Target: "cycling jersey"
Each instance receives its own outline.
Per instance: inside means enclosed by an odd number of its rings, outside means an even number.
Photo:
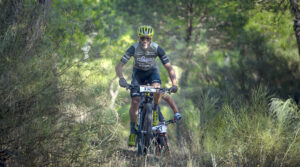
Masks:
[[[165,52],[157,43],[153,42],[151,42],[149,48],[146,49],[148,50],[143,50],[139,42],[133,45],[128,49],[123,57],[122,56],[121,62],[123,62],[125,64],[129,61],[131,57],[134,57],[134,67],[138,69],[146,71],[150,69],[155,66],[156,66],[155,60],[157,56],[159,57],[163,65],[169,62],[169,60],[165,53]]]

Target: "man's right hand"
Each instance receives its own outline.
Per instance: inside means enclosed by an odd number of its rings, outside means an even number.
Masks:
[[[120,78],[119,81],[119,85],[122,87],[127,87],[128,85],[127,81],[123,78]]]

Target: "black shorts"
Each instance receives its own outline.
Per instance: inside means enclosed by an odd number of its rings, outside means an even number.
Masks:
[[[157,67],[154,67],[146,71],[134,68],[133,69],[131,84],[135,86],[142,85],[150,84],[151,86],[153,83],[157,83],[161,84],[161,81],[158,69]],[[131,95],[131,97],[137,96],[141,96],[140,95],[138,91],[138,86],[137,89],[132,89],[130,93]]]

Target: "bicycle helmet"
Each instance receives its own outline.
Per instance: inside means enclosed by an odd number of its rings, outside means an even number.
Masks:
[[[152,38],[154,34],[154,29],[149,25],[143,25],[139,27],[138,27],[137,31],[138,37],[147,36],[151,37]]]

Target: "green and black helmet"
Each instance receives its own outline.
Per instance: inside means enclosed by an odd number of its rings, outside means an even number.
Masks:
[[[148,36],[152,38],[154,34],[154,29],[149,25],[143,25],[141,26],[137,29],[138,38],[139,37]]]

